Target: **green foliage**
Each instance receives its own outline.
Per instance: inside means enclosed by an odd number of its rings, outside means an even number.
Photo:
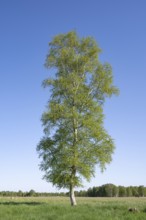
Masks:
[[[75,32],[69,32],[69,33],[56,36],[49,45],[49,52],[46,58],[45,66],[48,68],[53,68],[54,74],[51,73],[48,78],[43,83],[43,87],[50,87],[51,96],[46,111],[42,114],[42,119],[45,135],[37,146],[37,150],[42,160],[40,167],[45,173],[44,178],[55,185],[60,188],[64,187],[67,188],[83,185],[81,179],[82,177],[89,181],[94,174],[95,170],[95,165],[97,164],[104,170],[106,164],[111,162],[111,156],[114,150],[114,144],[112,139],[104,128],[103,123],[104,116],[103,111],[103,105],[106,98],[118,93],[118,89],[113,84],[112,68],[108,63],[101,64],[98,58],[101,51],[94,40],[90,37],[80,39]]]

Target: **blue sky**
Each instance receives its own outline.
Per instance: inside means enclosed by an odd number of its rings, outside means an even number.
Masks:
[[[49,96],[48,91],[41,87],[42,80],[46,78],[49,73],[44,67],[45,58],[48,50],[48,44],[55,35],[73,30],[77,31],[80,37],[93,36],[98,43],[103,52],[100,57],[101,62],[108,62],[113,66],[114,83],[119,87],[120,91],[119,97],[114,97],[107,101],[104,108],[105,116],[105,127],[111,135],[115,141],[116,147],[112,163],[108,165],[106,171],[101,174],[99,168],[96,169],[96,176],[92,179],[90,183],[84,182],[85,189],[94,186],[110,183],[118,185],[146,185],[145,171],[146,165],[146,115],[146,103],[145,99],[146,91],[146,15],[146,0],[140,0],[60,0],[0,0],[0,101],[0,172],[1,176],[0,187],[0,191],[5,190],[19,190],[28,191],[31,189],[38,191],[55,191],[51,184],[45,182],[42,178],[43,174],[39,169],[38,165],[40,161],[36,152],[36,146],[43,134],[43,130],[40,119],[43,112]]]

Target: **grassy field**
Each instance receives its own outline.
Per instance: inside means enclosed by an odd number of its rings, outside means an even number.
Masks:
[[[75,207],[71,207],[69,202],[69,198],[57,197],[51,197],[47,198],[0,198],[0,220],[146,220],[146,198],[77,198],[78,205]],[[138,212],[129,212],[128,209],[136,207],[138,210]]]

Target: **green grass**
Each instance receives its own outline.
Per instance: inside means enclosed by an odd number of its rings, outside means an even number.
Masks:
[[[146,220],[146,198],[77,198],[78,205],[75,207],[70,206],[69,198],[57,197],[50,197],[48,198],[0,198],[0,220]],[[135,213],[128,212],[128,210],[131,206],[132,208],[136,207],[139,211]]]

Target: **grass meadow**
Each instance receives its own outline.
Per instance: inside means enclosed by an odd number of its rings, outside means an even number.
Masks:
[[[4,198],[0,197],[0,220],[146,220],[146,198],[85,198],[77,198],[78,205],[75,207],[71,207],[70,204],[69,198],[65,197],[61,197],[33,198]],[[137,208],[139,212],[129,212],[128,209],[131,208]]]

